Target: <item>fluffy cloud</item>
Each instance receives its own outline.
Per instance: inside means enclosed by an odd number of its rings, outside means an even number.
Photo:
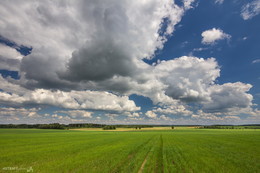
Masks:
[[[239,120],[241,119],[237,116],[217,116],[213,114],[207,113],[202,112],[204,111],[198,111],[198,114],[195,114],[190,117],[193,119],[200,119],[212,121],[218,121],[224,123],[222,122],[232,121],[230,122]]]
[[[119,114],[109,113],[105,114],[105,117],[106,115],[109,119],[110,120],[115,120],[115,118],[119,116]]]
[[[172,119],[164,115],[162,115],[161,114],[160,119],[166,121],[171,121]]]
[[[184,8],[184,9],[188,9],[193,8],[192,4],[193,4],[195,0],[183,0]]]
[[[133,101],[129,100],[127,96],[117,96],[113,94],[107,92],[89,91],[73,91],[69,92],[59,91],[53,91],[41,89],[36,90],[31,92],[26,93],[23,95],[11,94],[3,92],[0,92],[0,102],[7,102],[10,104],[19,104],[17,105],[26,104],[43,104],[57,106],[65,108],[74,109],[89,109],[102,110],[123,111],[135,111],[140,109],[140,107],[136,107],[135,103]]]
[[[0,55],[7,59],[14,59],[21,60],[23,57],[17,50],[11,47],[4,45],[0,43]]]
[[[184,56],[184,57],[177,58],[173,60],[165,61],[162,62],[155,67],[155,73],[162,82],[168,86],[165,91],[166,94],[174,99],[182,100],[186,102],[199,101],[210,99],[207,90],[209,86],[213,84],[217,77],[219,77],[220,70],[216,61],[214,58],[205,59],[193,57]]]
[[[187,115],[191,115],[192,113],[186,105],[182,103],[184,102],[188,103],[192,102],[201,104],[204,111],[212,113],[219,113],[228,115],[237,115],[245,112],[246,108],[248,113],[250,108],[251,109],[253,97],[248,92],[252,86],[252,85],[239,82],[233,83],[228,83],[221,85],[215,84],[216,79],[220,76],[220,69],[215,59],[213,58],[205,59],[193,57],[182,57],[172,60],[162,62],[155,66],[155,75],[159,78],[161,82],[167,86],[164,90],[166,95],[171,97],[174,100],[178,100],[183,101],[181,102],[172,102],[163,108],[158,108],[153,111],[164,114]]]
[[[154,119],[157,118],[157,114],[152,111],[148,111],[144,114],[149,118],[150,118]]]
[[[21,69],[22,73],[28,81],[23,83],[26,87],[61,88],[75,89],[79,82],[88,83],[78,89],[86,88],[91,89],[91,81],[98,81],[107,79],[111,79],[115,76],[130,76],[137,75],[136,61],[145,58],[151,58],[156,50],[162,48],[167,36],[173,32],[175,24],[180,21],[185,9],[175,5],[173,1],[164,0],[136,1],[124,0],[126,1],[74,1],[35,1],[15,2],[5,1],[1,3],[1,16],[7,20],[2,20],[0,28],[1,34],[6,38],[15,42],[19,45],[33,46],[32,53],[22,59]],[[164,32],[160,29],[164,19],[167,19],[165,23],[167,26]],[[36,69],[39,73],[34,73]]]
[[[0,123],[8,123],[19,122],[21,120],[26,119],[22,122],[25,123],[26,121],[26,120],[31,119],[42,117],[38,114],[38,111],[41,109],[33,108],[28,109],[24,108],[20,108],[6,107],[1,107],[0,110]]]
[[[128,113],[127,116],[130,118],[136,118],[140,117],[140,114],[135,112],[134,113],[130,114],[132,113]]]
[[[203,32],[202,31],[201,37],[202,35],[202,43],[205,44],[214,44],[216,41],[226,39],[230,39],[231,37],[230,35],[225,33],[222,30],[214,28],[213,29],[207,30]]]
[[[214,85],[209,88],[211,99],[210,101],[205,103],[203,107],[205,111],[206,110],[210,112],[229,112],[234,110],[235,109],[248,108],[253,105],[252,104],[252,100],[253,98],[251,94],[245,93],[249,91],[252,86],[252,85],[239,82],[236,83],[228,83],[221,85]]]
[[[63,116],[61,116],[57,114],[54,114],[51,116],[52,118],[63,119]]]
[[[33,91],[24,88],[19,86],[20,85],[13,84],[0,77],[0,81],[2,82],[0,89],[3,90],[0,94],[0,101],[4,104],[18,105],[29,104],[44,104],[62,107],[72,109],[88,109],[103,110],[126,111],[135,111],[140,109],[140,107],[136,107],[135,103],[126,96],[118,96],[111,93],[99,91],[73,91],[67,92],[58,90],[54,91],[43,89],[37,89]]]
[[[68,115],[72,118],[92,118],[92,116],[93,112],[90,112],[82,110],[69,110],[67,111],[56,111],[56,113],[63,113]]]
[[[38,111],[39,111],[39,109],[33,108],[29,109],[21,108],[3,107],[1,108],[0,109],[0,116],[3,117],[10,117],[20,115],[20,116],[24,116],[35,117],[36,116]]]
[[[260,14],[260,2],[259,0],[255,0],[251,2],[244,5],[241,10],[241,15],[244,20],[246,20],[250,19],[259,14]]]
[[[166,106],[163,108],[158,108],[153,110],[153,112],[159,113],[162,114],[177,115],[183,115],[185,116],[193,114],[191,113],[193,112],[189,110],[183,105],[179,105],[175,106],[173,105],[169,105],[171,106]]]
[[[10,70],[14,70],[18,71],[19,69],[20,64],[21,60],[23,57],[17,50],[11,47],[1,44],[0,45],[0,69]]]
[[[29,90],[24,88],[17,84],[12,83],[11,81],[13,81],[12,79],[8,78],[3,78],[0,74],[0,85],[1,83],[0,88],[1,90],[6,92],[9,93],[19,94],[23,94],[27,92],[29,92]]]

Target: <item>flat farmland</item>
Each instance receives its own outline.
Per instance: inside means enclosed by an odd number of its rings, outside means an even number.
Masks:
[[[246,129],[205,129],[177,128],[173,130],[169,129],[159,129],[122,131],[114,131],[76,130],[56,130],[24,129],[0,129],[0,172],[26,172],[29,168],[35,172],[56,172],[109,173],[114,173],[119,172],[128,173],[140,173],[163,172],[167,173],[178,172],[233,172],[237,173],[254,172],[260,172],[260,130]]]

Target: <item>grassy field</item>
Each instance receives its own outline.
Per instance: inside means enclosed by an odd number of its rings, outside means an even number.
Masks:
[[[260,172],[260,130],[240,129],[202,129],[178,128],[173,130],[167,129],[134,130],[130,131],[98,131],[70,130],[50,130],[28,129],[0,129],[0,172],[27,172],[33,169],[33,172],[42,172],[51,173],[66,172],[99,173],[134,172],[138,173],[167,172],[171,173],[178,172],[208,172],[212,173],[217,172],[243,173],[250,172]]]

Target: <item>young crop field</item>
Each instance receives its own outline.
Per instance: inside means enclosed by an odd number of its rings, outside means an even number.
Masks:
[[[0,172],[41,172],[46,173],[71,172],[94,173],[150,173],[155,172],[159,173],[190,172],[208,172],[212,173],[217,172],[244,173],[249,172],[260,172],[260,130],[250,129],[204,129],[179,128],[172,130],[147,130],[117,131],[107,131],[67,130],[50,130],[28,129],[0,129]]]

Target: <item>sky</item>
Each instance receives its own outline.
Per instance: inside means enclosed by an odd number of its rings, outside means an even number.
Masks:
[[[136,1],[128,0],[113,0],[109,1],[95,0],[79,0],[75,1],[65,0],[34,0],[1,0],[0,6],[0,124],[16,124],[65,123],[142,124],[194,125],[199,124],[260,124],[260,0],[140,0]]]

